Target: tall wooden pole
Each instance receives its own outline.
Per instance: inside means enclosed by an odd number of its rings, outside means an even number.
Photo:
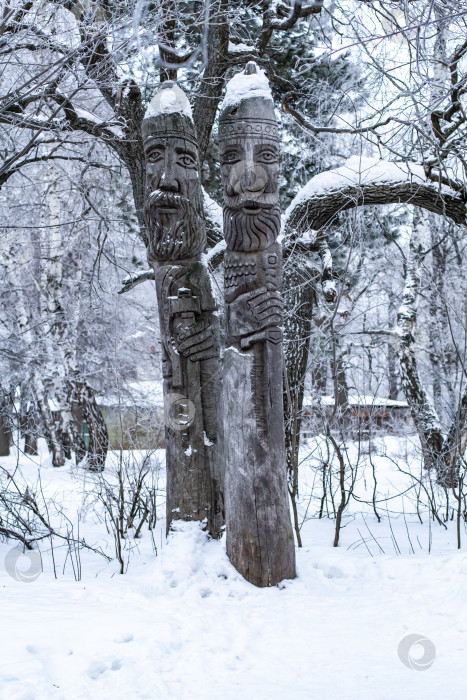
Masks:
[[[208,271],[202,261],[206,238],[196,133],[186,95],[174,82],[166,81],[153,99],[143,121],[143,135],[146,163],[145,215],[148,232],[148,261],[154,267],[160,324],[164,385],[167,479],[167,530],[174,520],[207,520],[210,533],[218,535],[223,524],[222,477],[220,466],[217,413],[221,380],[219,362],[219,325]]]
[[[219,120],[219,130],[224,200],[224,236],[228,245],[225,257],[226,347],[224,358],[224,446],[226,473],[226,503],[227,553],[232,563],[247,580],[258,586],[271,586],[286,578],[295,578],[295,551],[287,494],[283,406],[282,302],[282,252],[277,240],[281,223],[278,193],[279,151],[278,132],[273,103],[267,80],[254,62],[249,62],[243,73],[236,75],[228,85]]]

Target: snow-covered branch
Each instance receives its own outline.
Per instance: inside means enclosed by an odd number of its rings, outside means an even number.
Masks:
[[[346,127],[328,126],[317,126],[297,110],[290,105],[291,100],[298,98],[297,92],[291,91],[284,96],[282,103],[282,110],[286,113],[291,114],[301,126],[315,134],[323,133],[336,134],[362,134],[373,131],[379,128],[387,125],[392,121],[401,121],[391,117],[379,121],[374,124],[368,126],[354,127],[350,126]]]
[[[449,218],[457,224],[466,225],[467,208],[463,197],[452,189],[428,180],[422,166],[407,162],[396,163],[365,157],[353,156],[342,167],[321,173],[311,179],[300,191],[291,203],[285,214],[285,221],[288,227],[300,233],[306,230],[317,230],[329,224],[340,212],[362,205],[377,205],[395,203],[408,203]]]
[[[118,295],[129,291],[139,284],[146,281],[155,279],[155,274],[153,269],[152,269],[141,272],[132,274],[122,280],[122,288],[118,291]]]

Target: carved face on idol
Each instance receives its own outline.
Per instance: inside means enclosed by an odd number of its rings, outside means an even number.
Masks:
[[[183,138],[183,131],[179,136],[161,129],[151,131],[145,141],[146,171],[146,196],[145,211],[149,237],[148,256],[150,261],[180,260],[192,258],[202,252],[205,246],[205,226],[203,214],[202,195],[198,167],[198,155],[196,145],[188,138]],[[162,126],[171,118],[164,116]]]
[[[221,170],[224,188],[224,234],[229,250],[251,252],[265,249],[275,242],[280,230],[280,210],[278,204],[278,188],[279,156],[278,145],[271,139],[264,140],[260,136],[246,135],[241,140],[237,137],[231,140],[226,139],[222,145],[221,158]]]

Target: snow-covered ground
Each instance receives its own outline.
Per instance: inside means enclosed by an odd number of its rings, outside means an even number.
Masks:
[[[359,455],[355,446],[349,453],[349,464],[358,465],[355,484],[358,500],[351,500],[338,548],[332,548],[335,520],[317,517],[322,492],[317,467],[325,452],[325,442],[316,439],[303,447],[301,503],[303,549],[297,550],[298,578],[271,589],[257,589],[244,581],[228,562],[224,541],[210,541],[197,524],[181,524],[166,542],[162,535],[165,524],[161,518],[152,539],[146,529],[141,539],[128,542],[126,575],[119,575],[116,560],[109,562],[93,552],[82,550],[78,557],[54,544],[55,573],[48,539],[40,545],[43,570],[34,581],[22,582],[10,577],[2,562],[15,543],[0,543],[1,630],[0,639],[0,700],[143,698],[283,699],[296,698],[383,700],[466,698],[467,607],[467,553],[457,549],[455,520],[445,529],[421,512],[422,524],[413,509],[413,490],[383,503],[380,498],[407,489],[412,481],[398,469],[408,459],[417,471],[411,440],[379,439],[376,452]],[[37,491],[38,462],[44,496],[51,496],[73,523],[78,536],[113,556],[113,541],[105,527],[99,505],[89,495],[98,478],[71,466],[53,470],[44,451],[39,458],[19,460],[22,476]],[[397,655],[400,642],[412,633],[428,638],[427,662],[434,644],[436,659],[425,671],[406,667]],[[378,523],[372,506],[373,483],[373,463],[377,477],[376,507],[382,521]],[[0,464],[14,470],[17,455],[0,459]],[[423,649],[415,645],[410,652],[416,666]],[[18,570],[29,567],[29,560],[18,559]],[[115,468],[116,455],[109,459],[108,474]],[[50,513],[57,521],[64,516]]]

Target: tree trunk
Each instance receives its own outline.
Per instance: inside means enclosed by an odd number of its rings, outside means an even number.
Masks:
[[[34,369],[31,379],[31,383],[42,426],[49,450],[52,455],[52,463],[54,467],[59,467],[65,465],[65,456],[59,433],[49,406],[49,397],[43,382],[36,369]]]
[[[10,402],[6,396],[0,397],[0,456],[8,456],[10,453],[10,445],[12,440],[12,436],[10,416],[9,405],[10,407]]]
[[[445,443],[441,425],[435,408],[429,398],[420,378],[415,355],[415,331],[421,276],[421,267],[426,238],[426,229],[424,215],[416,209],[410,240],[406,279],[402,302],[398,315],[396,332],[399,338],[399,357],[402,386],[420,439],[425,468],[435,470],[439,481],[444,485],[452,487],[457,483],[458,462],[454,464],[454,455],[460,456],[458,450],[462,445],[464,432],[465,418],[462,405],[460,405],[458,427],[451,429],[450,441]]]
[[[105,463],[109,444],[108,433],[106,425],[101,412],[96,401],[94,392],[88,384],[82,381],[75,381],[74,386],[76,397],[78,404],[81,409],[84,421],[88,424],[90,440],[88,454],[89,469],[92,471],[103,471],[105,467]]]
[[[306,372],[308,364],[313,308],[316,297],[315,289],[318,278],[317,271],[302,253],[286,258],[284,266],[284,346],[285,368],[288,385],[284,393],[285,437],[287,469],[290,481],[298,467],[298,459]]]
[[[37,432],[37,423],[35,419],[36,413],[32,411],[26,414],[25,421],[25,425],[23,431],[24,441],[24,452],[29,455],[36,456],[38,455]]]
[[[390,338],[387,344],[387,357],[388,379],[388,398],[391,400],[398,400],[399,390],[397,364],[397,352],[392,338]],[[395,295],[391,291],[389,294],[388,317],[390,327],[393,328],[395,324],[396,316],[396,310]]]
[[[49,406],[49,396],[43,379],[40,373],[39,362],[37,358],[39,344],[33,332],[30,316],[27,309],[24,292],[16,283],[15,257],[9,252],[5,252],[3,259],[10,280],[17,292],[17,321],[19,334],[28,352],[33,359],[30,363],[30,374],[29,385],[38,413],[47,443],[52,455],[52,462],[54,467],[64,466],[65,458],[60,436]]]
[[[443,235],[446,223],[442,221],[436,221],[434,215],[430,214],[425,218],[430,231],[431,258],[431,269],[432,277],[429,292],[429,321],[428,325],[430,348],[430,360],[432,372],[432,390],[434,403],[438,408],[441,417],[451,416],[454,406],[454,388],[452,384],[453,356],[451,349],[449,325],[447,316],[448,312],[445,301],[445,291],[446,267],[448,254],[447,241]],[[441,227],[441,236],[438,228]]]
[[[228,20],[229,0],[212,0],[209,7],[209,24],[206,51],[208,60],[203,73],[203,78],[196,93],[193,115],[195,125],[196,125],[200,162],[203,163],[208,146],[211,132],[220,99],[221,99],[224,86],[224,76],[230,64],[227,60],[229,40],[229,24]]]

